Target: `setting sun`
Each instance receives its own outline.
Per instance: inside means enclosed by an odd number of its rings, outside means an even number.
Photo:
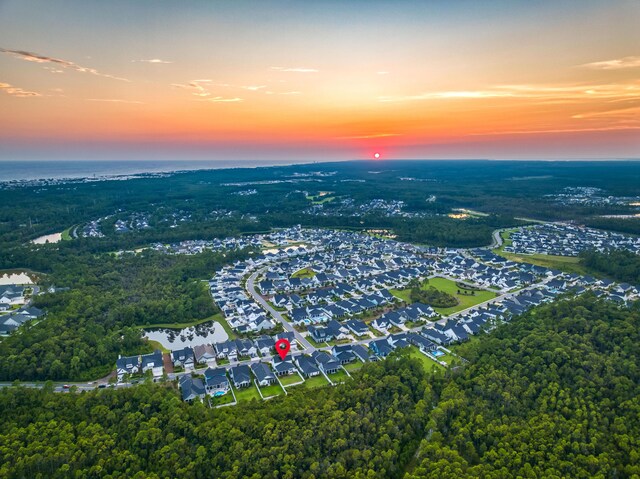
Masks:
[[[379,159],[380,157],[380,153],[377,152],[373,154],[374,158],[375,159]]]

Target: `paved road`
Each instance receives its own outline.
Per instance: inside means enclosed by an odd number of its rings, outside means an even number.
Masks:
[[[250,275],[246,283],[246,289],[256,302],[261,305],[263,309],[270,313],[275,319],[281,323],[286,331],[293,332],[297,341],[302,345],[304,350],[310,354],[317,349],[303,336],[283,317],[281,313],[274,309],[261,295],[257,293],[255,286],[255,281],[258,275],[269,267],[257,271]]]

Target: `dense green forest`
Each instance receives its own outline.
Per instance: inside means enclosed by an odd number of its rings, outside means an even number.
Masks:
[[[119,354],[150,351],[150,347],[142,341],[140,331],[132,326],[165,323],[183,323],[211,316],[215,311],[206,285],[199,280],[208,279],[217,268],[237,258],[243,258],[245,253],[229,252],[225,256],[208,252],[192,256],[173,256],[147,251],[137,254],[103,254],[79,253],[67,248],[59,249],[51,245],[31,253],[27,263],[45,274],[40,281],[43,288],[50,284],[71,289],[67,291],[39,295],[34,304],[48,312],[43,321],[26,323],[19,331],[0,342],[0,380],[95,379],[111,371]]]
[[[185,405],[171,386],[149,384],[123,390],[57,394],[48,389],[11,388],[0,391],[0,417],[4,417],[0,438],[0,477],[15,478],[99,477],[270,478],[470,478],[553,477],[592,478],[631,478],[640,475],[640,306],[624,309],[589,295],[540,307],[456,349],[468,362],[445,373],[424,371],[419,362],[402,354],[366,366],[344,385],[314,389],[314,395],[303,389],[270,401],[246,403],[230,408],[210,409],[201,404]]]
[[[629,251],[625,250],[613,250],[606,253],[599,253],[595,251],[587,251],[582,253],[584,265],[592,270],[602,274],[604,276],[612,278],[620,282],[626,282],[636,286],[640,286],[640,256]]]
[[[623,233],[635,235],[640,235],[640,218],[610,218],[596,217],[594,218],[588,218],[585,222],[586,226]]]
[[[400,478],[420,441],[432,399],[425,372],[417,361],[405,359],[373,364],[348,384],[317,389],[311,394],[305,389],[291,392],[286,398],[240,404],[231,408],[211,409],[200,404],[189,405],[182,402],[177,392],[161,385],[143,385],[125,390],[109,390],[77,394],[56,394],[52,392],[11,388],[0,391],[0,417],[4,418],[0,436],[0,478],[66,478],[70,477],[143,478],[264,478],[323,477]]]
[[[420,462],[409,478],[509,478],[514,477],[631,478],[640,475],[640,305],[636,304],[632,310],[624,310],[609,302],[598,302],[592,296],[540,307],[490,334],[461,347],[458,352],[470,362],[437,388],[438,405],[432,412],[428,428],[428,438],[423,441],[420,450]]]
[[[436,307],[444,308],[456,306],[458,302],[457,298],[448,293],[439,290],[432,286],[430,286],[425,289],[418,287],[411,288],[410,293],[410,298],[412,303],[419,302]]]
[[[0,189],[0,249],[17,246],[41,235],[64,231],[103,218],[107,238],[77,241],[101,251],[126,249],[156,241],[173,241],[224,236],[297,224],[309,226],[393,228],[402,240],[449,246],[483,246],[491,243],[491,229],[521,224],[516,217],[544,219],[582,219],[592,222],[597,214],[632,214],[637,210],[627,205],[559,204],[548,196],[562,193],[566,187],[599,187],[605,195],[636,196],[640,180],[640,165],[633,162],[570,162],[410,161],[376,162],[356,161],[351,162],[245,169],[206,170],[122,181],[79,182]],[[349,199],[357,206],[375,199],[404,202],[403,210],[409,216],[387,216],[371,211],[346,214],[340,210],[342,201]],[[129,219],[132,214],[145,214],[150,228],[117,235],[112,227],[116,221]],[[445,216],[455,208],[469,208],[493,215],[460,220]],[[324,203],[322,216],[308,212],[312,204],[309,198],[328,191],[335,200]],[[255,190],[255,194],[242,195],[248,189]],[[610,227],[620,229],[618,222]]]

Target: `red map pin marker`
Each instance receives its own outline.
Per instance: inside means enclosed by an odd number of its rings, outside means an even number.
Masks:
[[[281,359],[284,360],[288,353],[289,353],[291,346],[290,341],[286,339],[283,338],[278,340],[275,344],[275,348]]]

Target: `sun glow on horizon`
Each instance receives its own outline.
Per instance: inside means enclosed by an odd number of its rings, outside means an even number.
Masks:
[[[482,9],[468,8],[473,2],[375,2],[377,8],[366,8],[354,0],[337,1],[331,9],[320,9],[311,2],[294,2],[284,16],[282,6],[251,0],[207,3],[208,7],[185,9],[162,2],[152,10],[140,2],[90,3],[82,10],[71,0],[57,2],[0,0],[0,159],[45,156],[54,151],[65,157],[106,156],[126,151],[136,155],[212,155],[231,159],[270,157],[341,159],[366,156],[370,158],[541,158],[636,157],[640,155],[640,57],[628,48],[640,42],[639,2],[621,0],[614,8],[604,0],[555,2],[550,0],[514,5],[506,0],[489,0]],[[141,25],[122,25],[122,16],[141,19]],[[358,29],[343,21],[358,17]],[[518,42],[513,39],[536,37],[537,42]],[[51,15],[66,20],[51,24]],[[579,6],[582,13],[578,22],[574,10]]]

